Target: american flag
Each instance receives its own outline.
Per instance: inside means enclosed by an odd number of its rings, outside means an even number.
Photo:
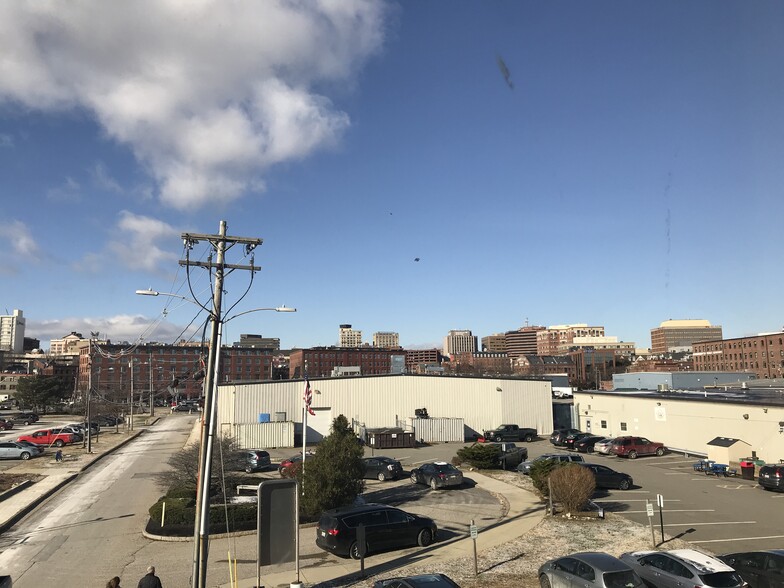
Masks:
[[[307,410],[310,415],[315,415],[315,413],[311,407],[312,399],[312,391],[310,387],[309,381],[306,377],[305,382],[306,382],[304,396],[305,406]]]

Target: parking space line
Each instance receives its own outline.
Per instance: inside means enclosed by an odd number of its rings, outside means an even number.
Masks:
[[[733,525],[738,524],[756,524],[756,521],[725,521],[723,522],[704,522],[682,523],[669,523],[665,524],[665,527],[674,526],[693,526],[716,525],[725,525],[729,524]]]
[[[690,474],[690,472],[667,472],[663,475],[686,475]]]
[[[686,512],[715,512],[715,509],[681,509],[683,510],[675,509],[665,509],[665,513]],[[620,514],[642,514],[647,513],[647,509],[646,511],[639,510],[641,511],[624,511]]]
[[[694,459],[690,460],[670,461],[665,462],[669,464],[690,463],[692,464],[696,463]]]
[[[612,501],[615,502],[646,502],[650,500],[651,499],[624,499],[626,500]],[[668,499],[667,502],[679,502],[682,500],[678,499]],[[595,502],[600,502],[604,499],[599,499],[599,500]]]
[[[778,535],[776,536],[767,536],[749,537],[735,538],[725,539],[703,540],[691,540],[690,543],[711,543],[728,542],[743,541],[762,540],[779,539],[784,538],[784,535]]]

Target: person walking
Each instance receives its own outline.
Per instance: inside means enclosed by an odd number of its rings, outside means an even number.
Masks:
[[[163,588],[160,580],[155,574],[155,567],[151,565],[147,569],[147,574],[143,577],[140,580],[137,588]]]
[[[107,582],[106,587],[107,588],[121,588],[120,584],[120,580],[121,581],[119,577],[115,576]]]

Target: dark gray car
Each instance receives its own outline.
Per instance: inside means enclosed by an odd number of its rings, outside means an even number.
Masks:
[[[533,460],[521,462],[517,467],[517,471],[527,475],[530,474],[530,468],[534,463],[545,460],[550,460],[562,462],[573,462],[584,463],[584,458],[578,454],[545,454],[538,457]]]
[[[643,588],[644,584],[642,580],[632,569],[629,565],[608,554],[600,552],[582,552],[551,560],[539,567],[538,575],[541,588],[557,588],[575,586],[605,588]]]

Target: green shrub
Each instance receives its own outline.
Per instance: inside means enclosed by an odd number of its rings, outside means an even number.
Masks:
[[[474,444],[470,446],[464,447],[458,450],[457,456],[461,461],[470,465],[478,469],[490,469],[499,467],[499,457],[501,452],[499,446],[493,445]]]
[[[587,468],[571,463],[553,470],[550,476],[550,485],[553,495],[553,499],[562,505],[565,512],[570,513],[577,513],[583,511],[595,489],[595,478],[593,473]]]
[[[167,491],[165,495],[167,499],[179,498],[196,500],[197,495],[196,488],[185,484],[181,485],[177,485],[173,486]]]
[[[164,528],[172,526],[189,526],[192,530],[196,515],[195,501],[187,499],[163,498],[149,509],[150,519],[160,526],[164,502],[166,506]],[[210,532],[220,533],[226,531],[226,521],[229,520],[229,529],[232,530],[235,523],[257,522],[257,505],[253,503],[240,503],[242,504],[216,505],[210,507],[209,518]]]
[[[529,471],[530,477],[534,486],[541,496],[545,498],[549,497],[548,480],[552,472],[564,465],[562,462],[550,459],[546,459],[533,462]]]

